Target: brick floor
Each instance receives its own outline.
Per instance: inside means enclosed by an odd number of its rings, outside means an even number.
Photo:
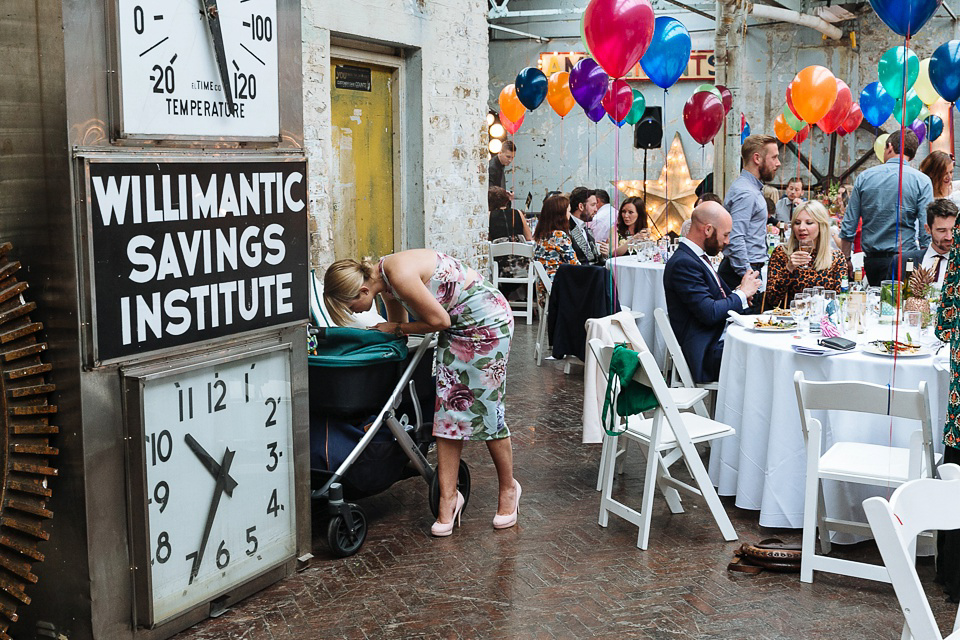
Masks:
[[[380,495],[362,501],[370,530],[364,547],[353,558],[333,559],[325,547],[325,530],[316,526],[312,566],[243,602],[217,619],[209,620],[179,635],[178,639],[241,638],[250,640],[298,638],[742,638],[759,639],[858,638],[899,638],[903,620],[891,586],[821,573],[812,585],[800,584],[797,574],[732,575],[725,570],[737,543],[725,543],[702,502],[686,498],[684,514],[672,515],[658,495],[648,551],[636,549],[637,529],[612,515],[608,529],[597,526],[598,493],[594,490],[600,445],[581,445],[582,368],[574,367],[569,377],[553,362],[538,368],[531,363],[534,328],[519,324],[510,366],[506,415],[514,435],[516,476],[524,488],[518,527],[494,533],[490,524],[496,505],[496,478],[484,446],[469,443],[463,452],[473,475],[472,495],[460,528],[449,539],[431,539],[426,485],[417,478],[402,481]],[[799,531],[759,528],[756,513],[736,508],[730,499],[723,500],[742,542],[773,536],[799,542]],[[932,582],[932,562],[921,561],[920,572],[941,627],[947,629],[956,611]],[[639,499],[643,457],[634,449],[620,490]],[[843,557],[880,559],[870,542],[839,549]]]

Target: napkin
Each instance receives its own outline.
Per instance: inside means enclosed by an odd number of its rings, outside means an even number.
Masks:
[[[729,310],[728,314],[731,320],[740,326],[746,328],[752,328],[754,325],[754,319],[750,316],[742,315],[733,310]]]

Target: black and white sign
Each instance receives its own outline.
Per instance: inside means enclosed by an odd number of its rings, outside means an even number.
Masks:
[[[345,65],[337,65],[335,68],[335,88],[341,89],[372,92],[372,73],[370,68]]]
[[[102,362],[306,319],[308,315],[307,202],[305,162],[247,162],[217,163],[89,162],[89,195],[94,307],[95,359]]]

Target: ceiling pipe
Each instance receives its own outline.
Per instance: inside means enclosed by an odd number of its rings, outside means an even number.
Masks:
[[[754,16],[806,26],[816,30],[834,40],[840,40],[843,34],[842,30],[815,16],[791,10],[778,8],[766,5],[748,3],[748,12]]]

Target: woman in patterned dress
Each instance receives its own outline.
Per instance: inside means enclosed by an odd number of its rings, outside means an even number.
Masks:
[[[561,264],[580,264],[575,252],[572,239],[569,234],[570,226],[570,201],[566,195],[561,194],[548,197],[544,200],[539,218],[533,236],[535,244],[534,259],[542,263],[551,280]]]
[[[819,286],[836,291],[841,289],[841,281],[847,272],[847,262],[841,251],[830,249],[830,218],[826,209],[819,201],[807,201],[794,210],[791,225],[791,236],[789,242],[774,249],[769,262],[764,307],[770,309],[777,307],[788,308],[795,295],[810,287]]]
[[[950,362],[950,382],[943,441],[944,451],[943,463],[960,463],[960,226],[953,229],[954,244],[950,252],[937,314],[936,336],[949,344]],[[939,531],[937,538],[938,550],[936,566],[937,574],[936,580],[944,586],[944,590],[953,602],[960,602],[960,530]]]
[[[438,518],[430,530],[434,536],[448,536],[459,521],[465,498],[456,489],[463,440],[481,440],[486,442],[498,474],[499,498],[497,513],[493,520],[493,528],[507,528],[516,524],[521,488],[513,476],[512,444],[504,416],[503,396],[505,392],[507,363],[514,324],[511,310],[504,296],[476,272],[447,255],[428,249],[414,249],[386,256],[375,266],[366,261],[342,260],[333,263],[325,273],[324,300],[336,324],[342,326],[348,323],[349,314],[369,310],[378,294],[384,298],[389,322],[379,323],[373,328],[402,337],[414,333],[438,332],[436,372],[437,394],[433,431],[437,445],[440,498]],[[409,322],[408,311],[419,320]]]

